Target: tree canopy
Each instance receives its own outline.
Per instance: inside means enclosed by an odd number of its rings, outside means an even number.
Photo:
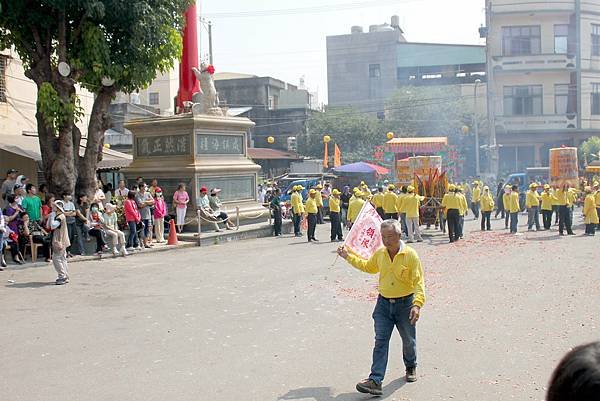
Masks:
[[[181,53],[181,32],[183,28],[183,13],[192,0],[41,0],[0,0],[0,48],[14,48],[24,63],[26,76],[35,82],[38,89],[36,118],[45,176],[52,191],[73,193],[76,185],[80,192],[89,192],[94,184],[96,167],[102,156],[104,132],[110,125],[108,106],[117,91],[130,92],[147,86],[155,77],[157,73],[169,70]],[[96,94],[89,121],[85,154],[80,156],[81,133],[75,124],[82,113],[77,96],[76,84]],[[71,69],[66,77],[59,73],[59,64],[68,65]]]

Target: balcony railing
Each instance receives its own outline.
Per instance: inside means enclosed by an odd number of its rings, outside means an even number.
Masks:
[[[575,69],[576,65],[576,60],[574,55],[562,54],[540,54],[536,55],[501,56],[492,56],[492,67],[495,72],[527,71],[536,70],[561,70],[565,69],[570,70]]]
[[[521,0],[517,2],[513,0],[491,0],[491,9],[492,13],[516,13],[514,12],[532,13],[546,11],[561,11],[572,12],[575,8],[575,0],[568,1],[562,0],[548,0],[544,1],[534,0]]]
[[[496,131],[499,132],[523,131],[540,130],[555,130],[576,129],[576,114],[569,114],[567,115],[551,115],[529,116],[496,116]]]

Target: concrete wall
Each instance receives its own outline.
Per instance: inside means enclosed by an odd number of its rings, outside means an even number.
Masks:
[[[1,177],[2,182],[6,178],[5,174],[8,169],[13,168],[19,171],[19,175],[22,174],[30,178],[30,182],[38,186],[38,163],[29,158],[28,158],[0,149],[0,169]]]

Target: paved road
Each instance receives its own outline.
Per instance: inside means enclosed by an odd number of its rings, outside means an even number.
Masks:
[[[0,272],[0,314],[2,322],[0,353],[0,393],[5,401],[143,401],[253,401],[288,400],[345,401],[369,399],[353,391],[355,383],[368,375],[373,341],[371,314],[376,294],[375,278],[355,270],[339,260],[333,267],[335,245],[327,242],[311,245],[290,236],[144,255],[113,261],[76,263],[71,266],[72,283],[61,287],[53,286],[54,273],[50,266]],[[599,238],[559,237],[556,231],[511,236],[501,229],[481,234],[474,223],[467,222],[467,240],[451,245],[440,234],[416,246],[425,264],[428,301],[418,327],[419,381],[408,385],[404,381],[399,335],[394,335],[383,400],[543,400],[547,380],[557,361],[571,346],[599,338],[600,294]],[[320,226],[317,237],[327,239],[326,226]],[[500,229],[500,221],[492,221]]]

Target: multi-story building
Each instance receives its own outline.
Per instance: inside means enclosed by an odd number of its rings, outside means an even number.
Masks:
[[[399,26],[399,17],[393,16],[390,24],[371,25],[368,32],[364,32],[361,26],[352,26],[350,34],[331,36],[326,37],[327,51],[328,102],[330,106],[350,106],[365,112],[374,112],[383,118],[385,102],[399,87],[409,85],[417,86],[426,85],[466,85],[471,87],[462,92],[473,94],[473,85],[478,80],[485,83],[485,46],[408,42]]]
[[[486,0],[486,26],[482,32],[487,35],[488,90],[489,119],[499,150],[499,172],[516,171],[532,166],[548,166],[548,149],[562,145],[576,146],[589,137],[600,133],[600,2],[580,0],[520,0]]]

